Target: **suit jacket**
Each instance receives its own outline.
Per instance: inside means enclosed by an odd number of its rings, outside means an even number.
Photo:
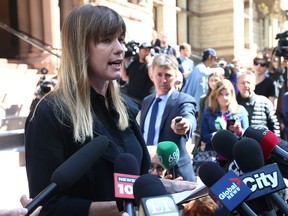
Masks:
[[[179,147],[180,155],[179,161],[176,167],[176,171],[180,167],[191,163],[191,158],[186,149],[186,144],[187,140],[191,137],[193,132],[196,128],[196,120],[195,116],[196,110],[196,103],[195,99],[191,96],[185,93],[178,92],[177,90],[174,90],[168,99],[162,118],[160,127],[159,136],[159,142],[164,141],[172,141],[176,143]],[[192,128],[184,135],[179,135],[174,133],[170,126],[172,119],[177,116],[181,116],[190,120]],[[154,93],[144,98],[141,108],[140,125],[142,133],[144,132],[144,122],[149,109],[156,95],[155,93]],[[185,170],[185,172],[193,172],[192,165],[191,166],[191,170]],[[185,179],[186,173],[179,173]]]

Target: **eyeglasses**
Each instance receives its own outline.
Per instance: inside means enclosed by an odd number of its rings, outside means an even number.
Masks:
[[[254,64],[255,66],[260,65],[261,67],[265,67],[266,65],[266,63],[264,62],[254,62]]]

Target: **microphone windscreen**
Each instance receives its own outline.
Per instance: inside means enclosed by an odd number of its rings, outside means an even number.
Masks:
[[[229,160],[233,160],[233,149],[234,145],[238,140],[235,134],[228,130],[220,130],[212,137],[212,141],[211,139],[213,149],[220,155]]]
[[[264,157],[265,160],[269,159],[273,150],[275,147],[280,141],[279,139],[273,132],[263,128],[257,129],[250,127],[248,127],[245,131],[243,135],[244,136],[255,139],[257,141],[258,141],[261,147]]]
[[[255,140],[251,138],[244,138],[242,139],[236,143],[233,149],[233,154],[236,161],[239,167],[244,173],[256,170],[264,166],[264,158],[262,150],[258,142]]]
[[[170,170],[174,168],[177,164],[179,160],[180,154],[179,148],[178,147],[174,142],[170,141],[163,141],[158,144],[156,152],[158,156],[159,162],[168,170]]]
[[[68,188],[78,181],[93,165],[101,156],[107,148],[109,144],[109,141],[107,137],[102,135],[95,138],[81,148],[60,165],[53,173],[51,178],[51,182],[57,184],[59,190],[64,190]]]
[[[136,203],[139,205],[141,198],[157,196],[165,195],[168,193],[167,192],[163,184],[159,178],[158,176],[150,174],[145,174],[136,179],[136,180],[134,183],[133,188],[133,192]]]
[[[199,176],[202,182],[209,188],[216,183],[219,179],[225,175],[225,171],[221,166],[216,163],[211,161],[206,161],[208,162],[204,162],[199,168]]]
[[[140,172],[137,160],[134,155],[133,155],[129,153],[121,153],[115,158],[114,165],[114,171],[115,173],[119,173],[133,175],[140,175]]]

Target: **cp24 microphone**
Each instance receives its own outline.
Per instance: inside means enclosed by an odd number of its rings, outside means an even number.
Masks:
[[[168,172],[170,172],[172,171],[173,178],[175,178],[175,172],[174,168],[177,164],[179,160],[180,154],[179,148],[178,147],[174,142],[170,141],[163,141],[158,144],[156,152],[158,156],[159,161],[166,170],[167,168]]]
[[[72,155],[57,168],[53,173],[51,179],[51,183],[43,190],[25,207],[28,211],[27,215],[29,215],[40,205],[42,205],[45,200],[52,192],[64,190],[70,187],[80,179],[93,165],[101,156],[107,148],[109,144],[109,139],[105,136],[98,136],[85,145]]]
[[[264,157],[265,160],[269,159],[271,155],[272,155],[279,159],[287,165],[288,163],[288,153],[280,147],[279,148],[278,143],[285,142],[286,146],[288,145],[284,140],[280,140],[272,131],[262,128],[263,129],[256,129],[250,126],[245,131],[243,135],[245,137],[252,138],[259,142],[260,145],[263,153]]]
[[[253,192],[246,200],[251,200],[259,197],[266,196],[272,200],[274,204],[278,207],[283,214],[288,215],[288,206],[285,202],[276,192],[286,187],[285,183],[282,176],[277,164],[272,164],[264,166],[265,163],[263,154],[261,148],[256,140],[249,138],[244,138],[236,143],[233,150],[233,154],[238,164],[241,169],[245,174],[240,177],[244,183],[248,185]]]
[[[202,164],[199,169],[199,176],[202,181],[209,189],[209,194],[210,196],[222,210],[224,210],[228,216],[235,208],[241,213],[248,216],[257,216],[251,209],[243,200],[251,194],[251,189],[243,183],[233,171],[226,173],[224,169],[214,162],[209,161]]]
[[[136,203],[139,207],[139,216],[143,215],[147,216],[158,215],[163,215],[180,216],[179,211],[172,196],[167,194],[167,192],[163,184],[160,179],[156,175],[148,174],[144,174],[138,178],[135,182],[133,190],[134,195]]]
[[[129,153],[121,153],[115,158],[114,165],[114,179],[115,197],[117,198],[121,198],[124,202],[124,208],[125,212],[127,212],[129,216],[131,216],[135,215],[134,210],[134,206],[133,199],[134,201],[133,190],[133,186],[135,181],[139,176],[140,172],[137,160],[134,155],[133,155]]]
[[[228,130],[220,130],[216,132],[211,141],[213,149],[220,155],[227,159],[228,161],[223,167],[226,171],[230,171],[231,170],[237,174],[238,175],[243,174],[238,165],[234,159],[233,154],[233,149],[236,142],[238,142],[238,139],[235,134]]]

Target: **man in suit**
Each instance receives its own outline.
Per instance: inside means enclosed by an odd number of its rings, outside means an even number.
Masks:
[[[173,178],[181,177],[185,180],[190,181],[195,181],[195,176],[190,155],[186,149],[186,142],[191,136],[196,127],[196,120],[195,116],[196,108],[196,103],[194,98],[187,94],[177,91],[174,86],[176,79],[178,67],[178,63],[175,56],[164,54],[155,56],[152,63],[151,78],[154,84],[156,92],[148,96],[142,101],[140,121],[140,127],[147,145],[152,145],[157,146],[158,143],[164,141],[172,141],[178,145],[180,153],[179,161],[174,168],[175,175]],[[154,105],[160,99],[161,99],[158,105],[157,116],[150,118],[155,114],[153,110]],[[149,131],[151,121],[152,123],[153,119],[156,120],[153,124],[153,132]],[[178,123],[174,120],[178,117],[183,117]],[[155,135],[151,138],[150,139],[151,134]]]

